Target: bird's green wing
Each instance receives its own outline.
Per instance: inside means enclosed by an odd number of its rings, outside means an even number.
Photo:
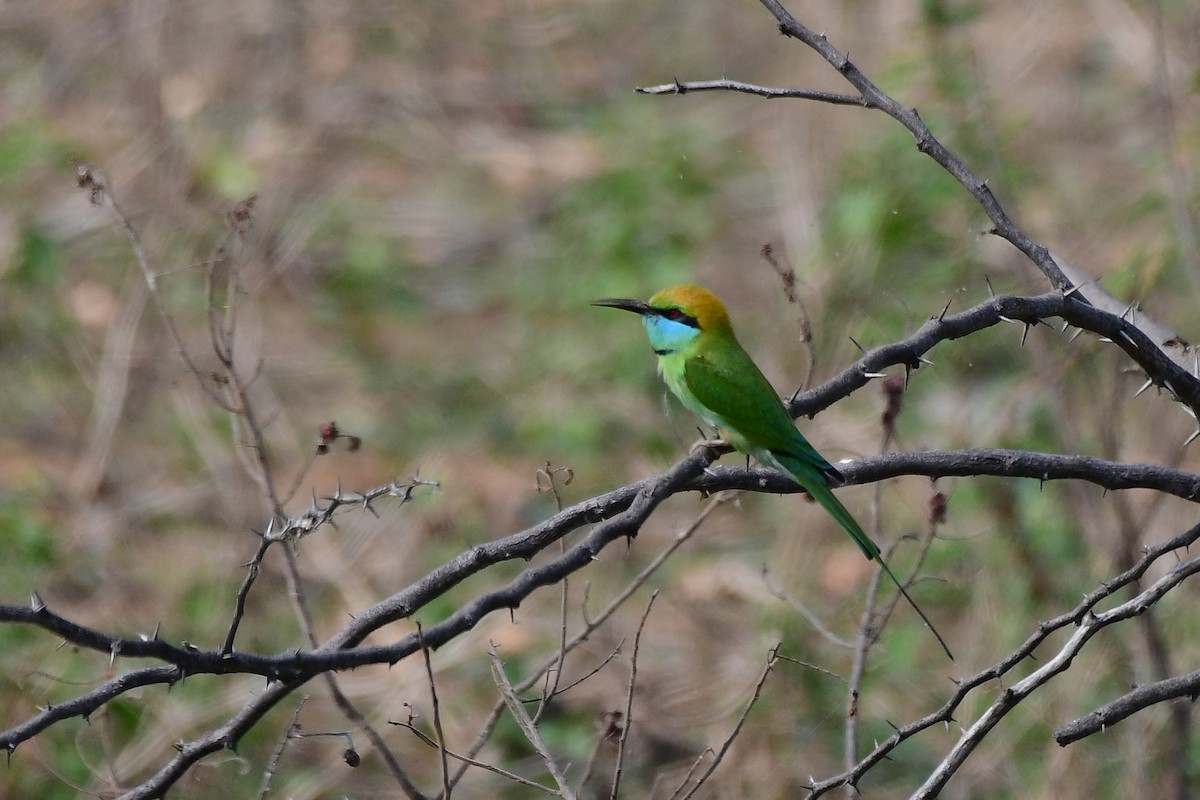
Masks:
[[[821,473],[836,476],[838,472],[807,441],[798,430],[773,387],[750,358],[740,347],[717,356],[705,354],[688,359],[684,373],[686,386],[698,402],[717,418],[720,427],[736,447],[741,439],[747,450],[783,454],[810,464]]]
[[[840,479],[840,473],[811,446],[799,431],[769,382],[745,352],[738,348],[716,355],[691,356],[685,363],[683,379],[695,402],[707,412],[706,416],[716,419],[730,443],[755,455],[759,460],[788,473],[822,506],[858,545],[866,557],[877,562],[934,635],[949,657],[954,660],[946,642],[885,561],[880,550],[829,488],[830,478]]]

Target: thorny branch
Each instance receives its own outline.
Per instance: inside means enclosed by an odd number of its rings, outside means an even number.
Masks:
[[[374,663],[394,663],[419,649],[414,635],[389,646],[358,647],[367,634],[390,622],[406,618],[468,576],[502,561],[529,557],[582,525],[605,522],[579,543],[548,564],[528,570],[508,586],[482,595],[425,634],[432,648],[472,628],[487,612],[516,606],[531,592],[589,564],[608,542],[636,533],[660,501],[679,491],[738,489],[773,492],[797,491],[792,481],[766,470],[708,466],[715,454],[702,447],[664,474],[640,481],[567,508],[540,524],[505,538],[472,548],[399,593],[369,609],[322,646],[306,652],[294,651],[273,656],[171,645],[155,635],[125,638],[80,626],[50,611],[38,598],[28,607],[0,606],[0,621],[37,625],[76,645],[110,654],[155,658],[173,666],[139,669],[120,675],[87,694],[41,711],[26,722],[0,734],[0,745],[10,749],[59,720],[88,714],[136,685],[171,684],[189,674],[255,673],[278,682],[225,726],[182,751],[148,786],[165,786],[197,759],[232,743],[273,705],[316,673]],[[1022,476],[1041,480],[1082,479],[1110,489],[1149,487],[1193,501],[1200,497],[1200,476],[1159,466],[1120,464],[1086,457],[981,449],[938,453],[892,453],[839,466],[850,483],[870,482],[901,474]],[[1070,299],[1054,294],[1032,298],[994,298],[963,313],[932,320],[907,339],[875,349],[831,381],[795,399],[796,412],[812,414],[860,387],[889,365],[914,366],[936,342],[960,337],[1002,321],[1006,315],[1030,321],[1063,309]],[[273,535],[299,536],[328,520],[335,505],[350,500],[347,495],[272,528]],[[1124,324],[1119,318],[1080,304],[1069,320],[1083,327],[1093,325],[1104,332]],[[1164,370],[1179,369],[1167,358]],[[367,494],[352,498],[368,504]]]
[[[1038,669],[1012,686],[1001,690],[999,696],[992,704],[962,735],[960,739],[918,790],[912,796],[914,800],[937,797],[947,782],[986,735],[1004,716],[1035,690],[1070,667],[1073,659],[1091,637],[1100,630],[1110,625],[1142,614],[1176,586],[1190,576],[1200,572],[1200,558],[1195,558],[1177,565],[1135,597],[1109,610],[1098,612],[1089,607],[1075,622],[1076,628],[1065,644]]]
[[[1055,741],[1060,745],[1065,746],[1097,733],[1152,705],[1173,700],[1185,699],[1193,703],[1200,695],[1200,670],[1187,674],[1140,686],[1084,716],[1054,730]]]
[[[732,500],[736,493],[719,493],[710,500],[689,525],[675,535],[646,565],[643,569],[594,616],[588,616],[585,597],[584,617],[585,623],[567,642],[560,642],[559,651],[535,667],[525,679],[514,686],[518,692],[524,692],[542,680],[545,674],[562,662],[565,653],[573,650],[585,641],[609,619],[667,560],[680,547],[695,535],[712,513],[720,506]],[[475,756],[487,742],[505,706],[501,699],[495,705],[469,748],[468,755]],[[587,676],[579,679],[576,684],[598,671],[616,656],[619,651],[620,646]],[[451,784],[456,784],[465,772],[465,765],[454,776]],[[543,695],[543,706],[549,703],[554,697]],[[571,685],[559,689],[560,694],[570,689]]]
[[[900,123],[914,136],[918,150],[932,158],[969,191],[995,226],[991,232],[1010,242],[1040,268],[1055,289],[1065,293],[1072,285],[1044,246],[1034,243],[1008,216],[986,182],[975,175],[959,157],[950,151],[930,132],[915,109],[904,106],[882,91],[843,54],[832,45],[824,34],[819,34],[797,21],[778,0],[759,0],[777,19],[782,34],[799,40],[817,52],[861,94],[864,106],[882,111]]]
[[[366,635],[382,626],[407,617],[467,577],[503,561],[529,557],[582,525],[608,520],[586,538],[550,563],[527,571],[495,596],[482,595],[467,609],[425,632],[426,641],[434,648],[475,625],[486,609],[516,606],[529,593],[556,574],[580,568],[605,544],[637,531],[654,507],[669,493],[693,490],[712,492],[735,489],[775,493],[800,492],[791,480],[764,468],[704,466],[712,455],[702,447],[662,475],[645,479],[578,504],[525,531],[469,549],[395,595],[366,610],[322,647],[308,652],[289,652],[273,656],[243,652],[226,653],[170,644],[155,634],[128,639],[83,626],[55,614],[38,598],[29,606],[0,605],[0,621],[36,625],[77,646],[118,656],[155,658],[177,667],[154,682],[195,674],[251,673],[275,679],[305,679],[324,670],[352,668],[372,663],[394,663],[419,649],[414,635],[388,646],[355,647]],[[1109,489],[1148,488],[1200,502],[1200,475],[1155,465],[1130,465],[1093,458],[997,449],[977,449],[936,453],[899,452],[838,464],[848,483],[866,483],[900,475],[991,475],[1046,480],[1081,479]],[[0,746],[12,745],[7,732],[0,735]]]
[[[129,639],[80,626],[50,611],[38,598],[28,607],[0,606],[0,621],[37,625],[74,644],[116,656],[153,657],[173,666],[141,668],[118,676],[87,694],[40,712],[28,721],[0,734],[0,745],[10,749],[61,719],[87,715],[134,686],[172,683],[189,674],[255,673],[273,680],[266,690],[224,725],[183,746],[167,766],[127,797],[151,796],[166,788],[201,757],[232,745],[272,707],[317,673],[375,663],[393,663],[420,650],[416,635],[410,635],[391,645],[360,647],[366,636],[384,625],[408,617],[467,577],[502,561],[531,556],[581,526],[599,523],[590,534],[548,563],[528,569],[507,586],[484,593],[423,634],[428,647],[435,648],[475,626],[488,612],[518,606],[530,593],[590,564],[609,542],[635,534],[662,500],[681,491],[736,489],[773,492],[796,491],[793,482],[767,470],[708,466],[716,454],[702,447],[667,471],[567,508],[542,523],[508,537],[474,547],[388,599],[368,609],[320,647],[270,656],[167,644],[157,634]],[[1080,478],[1110,489],[1149,487],[1191,500],[1200,498],[1200,476],[1159,466],[1120,464],[1086,457],[981,449],[938,453],[892,453],[839,466],[850,483],[872,482],[899,474],[1024,476],[1041,480]],[[935,343],[964,336],[1009,318],[1031,322],[1056,314],[1081,327],[1119,339],[1126,321],[1054,293],[1031,298],[995,297],[963,313],[933,319],[910,337],[875,349],[827,383],[794,399],[794,411],[811,415],[862,386],[887,366],[915,367]],[[298,537],[329,521],[336,507],[354,502],[369,505],[372,493],[352,496],[339,493],[336,499],[268,528],[272,537]],[[1137,350],[1154,374],[1171,375],[1179,367],[1152,348]],[[411,486],[390,484],[374,493],[410,496]],[[875,763],[869,755],[853,776],[856,781],[863,764]],[[1126,339],[1136,344],[1137,328]]]
[[[1132,600],[1104,612],[1094,611],[1099,603],[1138,580],[1164,555],[1189,546],[1200,539],[1200,524],[1186,532],[1152,548],[1131,568],[1093,590],[1072,610],[1038,624],[1038,628],[1016,649],[995,664],[967,678],[955,681],[957,689],[940,708],[926,716],[900,727],[888,738],[880,743],[850,770],[822,781],[814,781],[808,787],[814,799],[839,786],[854,785],[873,767],[888,756],[901,743],[932,726],[953,721],[955,713],[969,693],[980,686],[1003,677],[1028,658],[1055,632],[1074,626],[1076,631],[1064,646],[1040,669],[1017,684],[1025,694],[1013,695],[1016,687],[1001,689],[1001,697],[979,720],[989,719],[992,725],[1012,707],[1001,703],[1020,699],[1069,665],[1070,659],[1097,630],[1143,612],[1185,578],[1200,570],[1200,558],[1180,565]],[[966,735],[949,759],[966,747],[973,747],[986,730],[979,729],[969,740]],[[1027,683],[1036,675],[1040,681],[1033,686]]]
[[[882,111],[905,127],[913,135],[918,150],[933,159],[968,191],[994,225],[989,232],[1008,241],[1028,258],[1041,270],[1065,305],[1069,305],[1076,286],[1046,247],[1033,241],[1009,217],[986,181],[977,176],[958,156],[945,147],[929,129],[914,108],[906,107],[882,91],[821,33],[816,32],[801,23],[777,0],[759,0],[778,21],[780,33],[800,41],[818,53],[860,94],[854,97],[803,89],[776,89],[725,79],[710,81],[681,82],[638,88],[640,92],[650,94],[685,94],[690,91],[719,90],[743,92],[766,97],[786,97],[862,107]],[[1111,332],[1103,332],[1070,317],[1090,318],[1093,325],[1101,321],[1092,314],[1098,310],[1076,298],[1072,303],[1081,308],[1064,308],[1065,314],[1052,311],[1031,317],[1008,313],[1008,318],[1033,324],[1049,316],[1061,316],[1066,322],[1107,336],[1143,367],[1154,384],[1166,388],[1190,409],[1194,417],[1200,415],[1200,379],[1177,366],[1172,369],[1165,367],[1170,360],[1160,349],[1162,342],[1154,343],[1133,324],[1113,326],[1114,314],[1105,321]],[[920,362],[914,361],[909,364],[915,368]]]
[[[1193,502],[1200,502],[1200,474],[1154,464],[1129,464],[1088,456],[1046,453],[999,448],[971,448],[958,450],[915,452],[902,451],[837,463],[848,485],[866,484],[906,475],[922,475],[935,480],[946,477],[989,476],[1032,479],[1041,482],[1064,480],[1082,480],[1108,490],[1151,489]],[[782,494],[803,491],[786,477],[763,467],[752,468],[713,466],[689,487],[704,491],[736,489]]]
[[[843,398],[872,379],[879,378],[887,367],[901,365],[910,372],[930,363],[926,355],[937,343],[958,339],[999,323],[1017,323],[1030,328],[1053,318],[1061,319],[1066,324],[1095,334],[1119,347],[1145,372],[1151,385],[1161,387],[1186,406],[1194,418],[1200,410],[1200,380],[1161,349],[1165,342],[1156,342],[1134,319],[1100,309],[1069,294],[1051,292],[1035,296],[997,295],[958,314],[948,314],[948,307],[940,314],[932,317],[915,332],[901,340],[871,349],[854,364],[823,385],[795,397],[790,404],[793,415],[811,415]]]

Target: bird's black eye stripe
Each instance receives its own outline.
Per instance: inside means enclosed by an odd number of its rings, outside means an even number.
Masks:
[[[690,327],[698,328],[699,326],[696,318],[685,313],[678,308],[669,308],[659,311],[659,314],[666,319],[686,325]]]

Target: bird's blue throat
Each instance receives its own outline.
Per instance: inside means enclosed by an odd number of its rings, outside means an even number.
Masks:
[[[642,319],[655,353],[660,356],[668,355],[682,349],[692,342],[700,332],[698,328],[680,321],[674,321],[658,315],[644,315]]]

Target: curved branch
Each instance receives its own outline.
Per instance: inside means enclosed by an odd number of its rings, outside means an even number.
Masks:
[[[633,535],[663,498],[680,491],[736,488],[784,493],[798,490],[791,481],[770,471],[722,468],[705,471],[717,453],[703,447],[667,471],[568,508],[532,528],[470,549],[395,595],[355,616],[354,620],[319,649],[271,655],[209,651],[170,645],[156,636],[126,639],[76,624],[50,611],[39,600],[30,607],[0,606],[0,620],[42,626],[76,645],[115,655],[156,658],[174,666],[150,673],[139,671],[115,677],[89,694],[49,710],[0,735],[0,745],[10,750],[54,721],[88,713],[140,681],[168,683],[190,674],[254,673],[294,689],[319,672],[401,660],[419,649],[415,634],[388,646],[358,647],[367,635],[389,623],[404,619],[473,574],[508,559],[528,559],[580,526],[609,520],[552,562],[526,571],[507,586],[484,594],[425,633],[429,646],[436,647],[474,627],[484,615],[501,608],[515,608],[532,592],[586,566],[604,546],[623,535]],[[996,297],[963,312],[933,318],[908,338],[873,349],[829,382],[794,399],[793,412],[812,414],[861,387],[883,368],[898,364],[914,369],[937,342],[964,336],[1008,319],[1031,325],[1048,316],[1058,316],[1080,327],[1105,335],[1135,353],[1157,381],[1171,387],[1181,371],[1190,384],[1195,382],[1124,319],[1054,292],[1036,297]],[[1095,458],[1003,450],[963,450],[943,453],[896,453],[855,461],[842,467],[849,483],[863,483],[909,473],[937,477],[983,474],[1040,479],[1082,479],[1110,489],[1153,488],[1194,502],[1200,494],[1200,479],[1190,473],[1153,465],[1118,464]],[[247,728],[237,727],[221,733],[235,741]],[[187,751],[195,759],[214,750],[202,748]],[[260,702],[277,702],[269,692]],[[244,717],[247,727],[258,717]]]
[[[821,386],[800,394],[790,401],[792,415],[812,415],[855,391],[890,366],[901,365],[912,371],[929,361],[923,357],[938,343],[963,337],[1003,322],[1014,322],[1032,326],[1057,317],[1072,326],[1094,333],[1115,344],[1144,370],[1152,384],[1164,388],[1189,408],[1193,416],[1200,416],[1200,380],[1173,359],[1135,323],[1119,315],[1102,310],[1069,294],[1051,292],[1035,296],[1002,295],[993,297],[957,314],[942,313],[927,320],[917,331],[901,340],[871,349],[853,364]]]
[[[960,739],[924,783],[912,796],[913,800],[938,797],[949,780],[991,728],[1034,691],[1069,668],[1074,658],[1091,637],[1107,626],[1142,614],[1181,582],[1200,571],[1200,558],[1194,558],[1176,566],[1135,597],[1120,605],[1103,612],[1095,613],[1089,609],[1079,620],[1075,631],[1057,652],[1038,669],[1009,688],[1003,689],[996,700],[962,735]]]
[[[903,125],[915,137],[917,149],[930,157],[947,171],[970,193],[994,225],[992,232],[1008,241],[1035,263],[1057,290],[1065,291],[1073,285],[1056,263],[1047,248],[1032,241],[1008,216],[986,182],[975,175],[959,157],[950,151],[930,132],[915,109],[904,106],[882,91],[871,81],[844,55],[832,45],[824,34],[819,34],[798,22],[777,0],[759,0],[775,16],[782,34],[799,40],[817,52],[863,95],[865,106],[879,109]]]
[[[1146,609],[1135,601],[1150,599],[1145,591],[1134,600],[1098,615],[1092,613],[1098,603],[1141,578],[1158,559],[1175,550],[1188,547],[1200,538],[1200,524],[1168,541],[1148,549],[1145,554],[1134,566],[1090,592],[1075,608],[1057,617],[1039,623],[1038,628],[1016,649],[999,662],[965,679],[955,681],[957,688],[950,698],[937,710],[896,730],[891,736],[880,743],[852,769],[822,781],[812,783],[807,787],[814,798],[844,785],[856,785],[867,772],[885,758],[904,741],[933,726],[953,721],[954,714],[970,692],[986,683],[1004,676],[1029,657],[1052,634],[1067,627],[1095,624],[1091,620],[1100,619],[1107,625],[1140,613]],[[1163,594],[1188,575],[1180,575],[1166,586],[1161,579],[1153,588],[1157,593],[1151,598],[1156,602]],[[1188,563],[1187,574],[1200,570],[1200,559]],[[1170,579],[1180,567],[1165,576]],[[1065,647],[1055,658],[1062,657]]]
[[[935,480],[944,477],[991,476],[1035,479],[1041,481],[1074,479],[1086,481],[1109,490],[1143,488],[1156,490],[1193,502],[1200,502],[1200,475],[1160,465],[1122,463],[1088,456],[1045,453],[997,448],[974,448],[956,450],[924,452],[896,452],[837,463],[848,485],[873,483],[905,475],[925,476]],[[709,492],[731,489],[782,494],[804,491],[793,480],[773,470],[762,468],[712,467],[689,487]]]
[[[243,734],[256,724],[269,711],[303,683],[276,683],[267,686],[265,690],[244,706],[229,720],[217,729],[208,732],[199,740],[175,743],[176,755],[153,776],[133,789],[119,796],[116,800],[149,800],[162,797],[193,765],[206,756],[227,749],[233,750]]]
[[[172,685],[182,677],[180,671],[175,666],[160,666],[130,671],[106,682],[92,691],[66,702],[44,707],[34,716],[22,723],[4,732],[0,744],[10,755],[20,743],[33,737],[58,722],[77,716],[86,719],[96,710],[123,693],[140,687],[158,684]]]
[[[121,796],[121,800],[137,800],[159,796],[201,758],[225,748],[232,748],[262,716],[312,676],[323,671],[373,663],[394,663],[426,646],[435,648],[473,627],[490,612],[502,608],[515,608],[538,587],[554,583],[592,562],[604,546],[623,536],[633,537],[660,502],[683,489],[704,470],[715,454],[701,447],[664,474],[634,484],[638,487],[623,511],[597,526],[590,534],[549,563],[526,570],[506,586],[480,595],[459,609],[447,619],[420,632],[407,635],[391,646],[355,647],[365,636],[390,620],[390,615],[424,594],[432,577],[444,572],[445,567],[361,615],[316,651],[307,654],[295,653],[284,659],[287,668],[299,677],[285,682],[273,682],[225,724],[191,742],[178,744],[176,755],[157,773],[134,790]],[[451,563],[466,561],[462,568],[472,565],[474,554],[487,548],[508,558],[527,550],[528,542],[516,540],[545,528],[545,524],[468,552]],[[556,520],[573,511],[580,524],[596,511],[593,500],[558,514]],[[544,542],[548,544],[572,528],[566,528]],[[445,588],[466,577],[464,573]],[[229,658],[236,661],[240,654],[232,654]],[[502,549],[493,547],[507,542]]]
[[[637,530],[660,500],[679,491],[716,492],[729,489],[784,494],[803,491],[792,479],[767,468],[701,467],[692,455],[669,471],[570,507],[538,526],[470,550],[387,600],[356,616],[356,620],[318,650],[274,655],[211,652],[173,646],[158,638],[124,639],[71,622],[41,606],[34,608],[0,606],[0,621],[23,622],[45,628],[77,646],[117,655],[155,658],[176,666],[169,679],[204,673],[248,673],[289,680],[303,679],[322,671],[394,662],[411,654],[419,644],[414,637],[386,646],[354,648],[363,637],[385,624],[408,616],[467,576],[508,558],[531,556],[529,539],[540,541],[535,552],[585,523],[624,511],[626,516],[601,527],[553,562],[528,570],[507,586],[485,595],[425,633],[427,643],[435,648],[473,627],[482,616],[500,608],[514,608],[538,587],[548,585],[586,565],[609,541]],[[907,474],[931,477],[972,476],[1014,477],[1041,480],[1083,480],[1112,491],[1145,487],[1200,503],[1200,475],[1154,464],[1128,464],[1091,457],[1004,449],[981,448],[931,452],[897,452],[839,463],[847,485],[871,483]],[[15,729],[0,735],[0,746],[14,746]],[[635,500],[652,494],[658,498],[653,505]],[[127,679],[119,675],[112,683]]]
[[[1200,695],[1200,670],[1188,674],[1141,686],[1086,715],[1056,729],[1053,734],[1056,742],[1062,747],[1103,731],[1137,712],[1155,704],[1181,698],[1194,702]]]
[[[550,585],[590,563],[605,545],[620,537],[634,535],[662,499],[682,491],[736,488],[784,493],[798,491],[793,482],[770,470],[706,466],[714,454],[702,447],[665,473],[565,509],[539,526],[470,551],[358,617],[340,633],[315,651],[274,656],[206,653],[171,647],[157,638],[126,643],[140,655],[167,658],[187,664],[128,673],[71,702],[54,707],[0,737],[0,744],[11,749],[57,720],[87,714],[121,692],[140,685],[173,682],[189,672],[256,672],[270,676],[289,675],[287,681],[275,681],[226,725],[187,745],[146,785],[165,787],[199,758],[233,745],[264,713],[313,676],[324,671],[381,662],[393,663],[419,650],[421,639],[434,648],[473,628],[487,614],[502,608],[515,608],[538,587]],[[849,483],[862,483],[907,474],[938,476],[987,474],[1044,479],[1077,478],[1113,489],[1139,487],[1154,488],[1194,500],[1198,492],[1199,476],[1155,465],[1130,465],[1090,458],[1016,451],[979,449],[939,453],[896,453],[862,459],[841,466]],[[530,538],[538,538],[542,547],[588,521],[624,508],[555,560],[527,570],[506,586],[483,594],[440,623],[388,646],[355,647],[362,637],[386,623],[398,609],[409,609],[409,614],[462,579],[504,557],[518,557],[527,552]],[[1041,630],[1013,657],[965,682],[945,710],[947,717],[968,690],[1007,672],[1053,630],[1075,621],[1094,604],[1137,577],[1155,557],[1188,542],[1182,537],[1158,548],[1132,570],[1094,593],[1076,611],[1041,626]],[[45,610],[20,609],[28,621],[56,620],[51,629],[80,645],[124,653],[125,639],[113,649],[112,637],[74,625]],[[937,721],[940,717],[914,727],[908,736]]]

